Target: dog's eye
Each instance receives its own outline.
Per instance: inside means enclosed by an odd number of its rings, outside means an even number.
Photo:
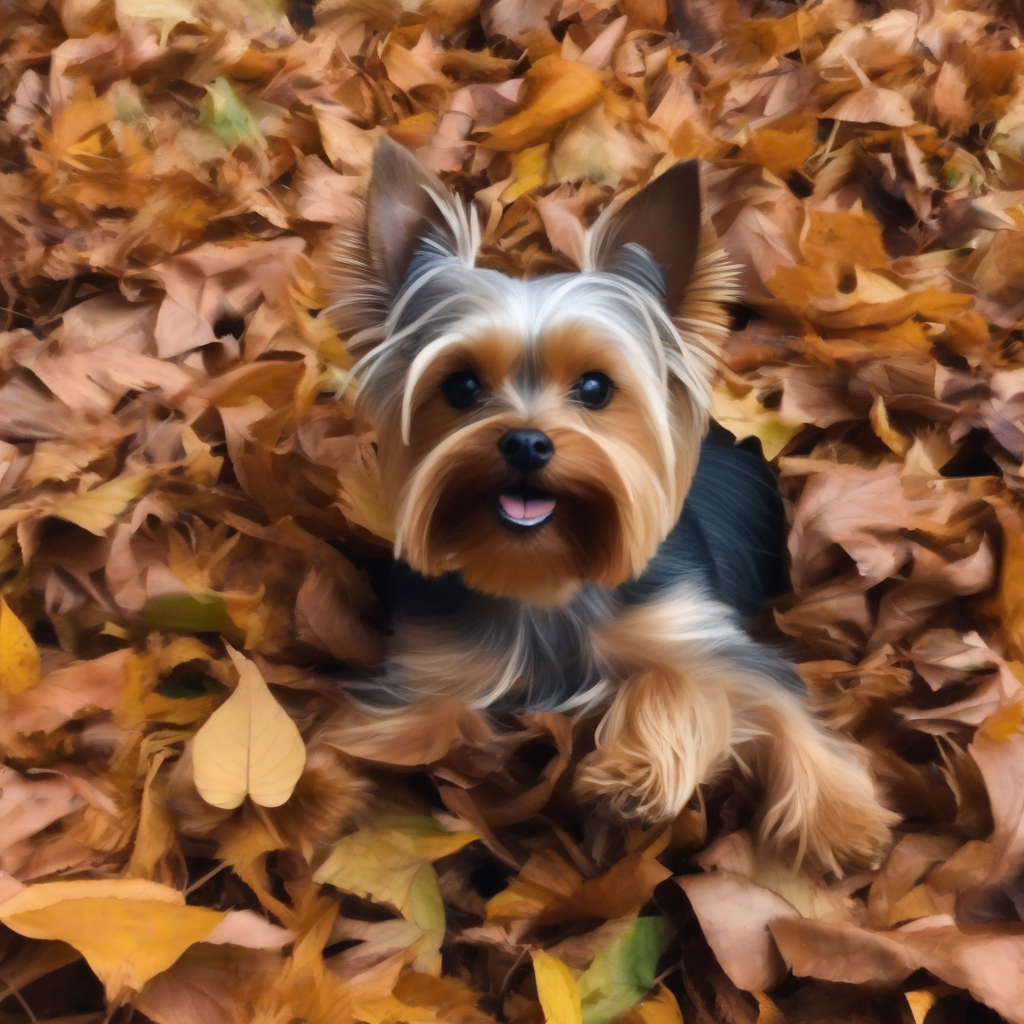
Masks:
[[[442,383],[441,390],[447,402],[455,409],[467,409],[478,402],[482,393],[482,385],[474,372],[470,371],[459,371],[449,375]]]
[[[574,394],[578,401],[585,406],[592,409],[601,409],[609,402],[614,387],[612,381],[604,374],[600,372],[588,372],[580,377],[574,386]]]

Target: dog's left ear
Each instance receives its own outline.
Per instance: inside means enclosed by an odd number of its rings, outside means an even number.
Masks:
[[[683,300],[698,256],[702,225],[702,204],[698,161],[679,162],[649,184],[617,210],[609,214],[607,222],[601,225],[597,243],[596,268],[628,277],[641,285],[663,293],[669,313],[676,314]],[[661,271],[662,281],[651,281],[650,264],[631,247],[642,247]]]

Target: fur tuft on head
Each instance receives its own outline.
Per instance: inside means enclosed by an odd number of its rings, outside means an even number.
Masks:
[[[340,238],[334,250],[337,300],[329,311],[356,357],[357,413],[376,432],[385,496],[396,522],[396,555],[427,576],[459,571],[468,585],[485,593],[543,604],[563,602],[585,582],[611,587],[639,575],[679,516],[709,416],[715,349],[727,325],[724,303],[732,299],[733,277],[702,217],[697,164],[679,164],[599,219],[589,233],[584,271],[523,281],[475,265],[481,235],[474,210],[452,196],[401,147],[382,139],[375,156],[364,235]],[[503,455],[507,437],[519,430],[541,435],[551,458],[533,465]],[[584,383],[609,395],[600,405],[583,394]]]

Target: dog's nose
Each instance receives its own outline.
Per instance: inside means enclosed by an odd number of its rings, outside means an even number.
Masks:
[[[498,442],[498,448],[508,465],[518,471],[526,473],[540,470],[548,463],[554,452],[554,445],[551,439],[542,431],[527,429],[513,429],[504,434]]]

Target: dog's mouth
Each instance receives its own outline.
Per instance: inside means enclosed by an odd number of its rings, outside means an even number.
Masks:
[[[514,487],[498,493],[497,498],[498,514],[503,523],[513,528],[521,530],[536,528],[549,521],[553,514],[556,503],[556,497],[549,492],[523,484]]]

